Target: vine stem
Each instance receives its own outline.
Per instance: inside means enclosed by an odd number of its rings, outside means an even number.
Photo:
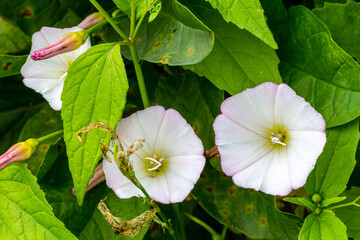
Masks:
[[[105,18],[111,25],[114,29],[124,40],[128,39],[127,35],[120,29],[109,15],[101,6],[96,0],[89,0],[94,6]]]
[[[37,140],[39,143],[54,137],[60,135],[62,135],[64,131],[62,130],[64,129],[62,129],[57,131],[52,133],[51,133],[47,135],[37,139]]]
[[[186,212],[182,213],[191,220],[198,224],[204,228],[211,234],[213,239],[222,239],[220,235],[212,228],[207,224],[201,220]]]
[[[329,209],[333,209],[345,207],[350,206],[355,206],[360,207],[360,204],[356,203],[360,198],[360,197],[359,195],[356,199],[348,203],[342,204],[329,208]]]
[[[139,61],[136,48],[135,45],[131,44],[132,45],[129,45],[130,50],[133,61],[134,66],[139,86],[141,96],[144,107],[145,108],[149,107],[150,105],[147,92],[145,83],[141,67],[139,63]]]

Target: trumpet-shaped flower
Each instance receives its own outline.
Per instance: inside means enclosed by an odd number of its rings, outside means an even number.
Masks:
[[[52,108],[56,110],[60,110],[62,105],[61,99],[61,95],[68,68],[75,60],[78,57],[91,46],[89,37],[82,46],[73,51],[54,56],[44,60],[34,61],[31,57],[35,51],[49,46],[55,43],[65,35],[69,33],[81,31],[83,29],[77,27],[61,29],[55,28],[43,27],[40,31],[33,34],[32,39],[32,45],[31,52],[26,62],[22,68],[21,73],[24,78],[23,82],[28,87],[33,89],[43,95],[43,96],[49,103]]]
[[[221,163],[224,173],[232,177],[235,184],[241,187],[250,188],[274,195],[287,195],[292,189],[296,189],[304,185],[309,174],[314,167],[317,159],[323,150],[326,140],[324,118],[301,97],[297,96],[295,92],[285,84],[264,83],[258,86],[228,98],[221,105],[222,114],[217,117],[213,125],[216,135],[215,140],[221,156]]]
[[[135,140],[144,139],[143,147],[130,156],[134,171],[137,178],[144,188],[154,200],[165,204],[179,202],[183,201],[191,191],[199,178],[205,164],[205,158],[203,154],[204,149],[201,141],[196,135],[190,125],[181,116],[178,112],[172,109],[165,110],[162,106],[154,106],[135,113],[129,117],[121,120],[117,126],[116,131],[120,138],[124,149],[128,148]],[[142,192],[120,172],[115,161],[109,162],[104,159],[103,164],[107,185],[121,198],[129,198],[133,196],[143,196]]]

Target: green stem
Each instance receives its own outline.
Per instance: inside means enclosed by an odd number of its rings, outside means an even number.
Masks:
[[[358,197],[354,200],[353,201],[348,203],[342,204],[329,208],[329,209],[333,209],[345,207],[350,206],[355,206],[360,207],[360,204],[356,203],[360,198],[360,196]]]
[[[184,215],[190,219],[204,228],[211,234],[213,239],[221,239],[221,236],[207,224],[201,220],[188,213],[184,212],[183,213]]]
[[[63,129],[62,129],[47,135],[37,139],[37,140],[39,143],[54,137],[60,135],[64,134],[63,133]]]
[[[108,23],[108,19],[107,21],[106,19],[98,23],[86,30],[90,36],[97,28],[98,28]],[[117,16],[111,19],[113,19],[113,21],[125,18],[127,18],[127,16],[125,15],[119,15],[121,16]]]
[[[130,25],[130,33],[129,38],[132,42],[133,38],[133,34],[135,29],[136,16],[135,1],[133,0],[131,0],[131,8]]]
[[[225,239],[227,231],[228,228],[225,226],[224,227],[221,234],[221,239]]]
[[[178,233],[178,239],[182,240],[186,240],[186,234],[184,224],[183,218],[181,213],[179,204],[172,204],[175,214],[177,222],[177,229],[176,233]]]
[[[141,17],[139,20],[133,33],[133,35],[131,35],[131,39],[135,39],[135,38],[142,23],[147,13],[146,11]]]
[[[110,16],[101,6],[96,0],[89,0],[105,18],[111,25],[115,30],[124,40],[128,39],[127,35],[119,28]]]
[[[145,83],[143,75],[139,61],[136,48],[133,44],[131,45],[129,45],[130,50],[133,61],[134,66],[139,86],[141,96],[144,107],[145,108],[149,107],[150,105],[147,92]]]

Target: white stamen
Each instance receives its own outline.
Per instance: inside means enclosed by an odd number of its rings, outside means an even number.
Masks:
[[[272,137],[271,140],[272,144],[276,144],[275,143],[285,146],[286,146],[286,144],[282,142],[276,137]]]
[[[148,171],[152,171],[157,169],[162,166],[162,163],[161,163],[164,159],[165,158],[161,158],[159,161],[154,158],[149,157],[145,157],[146,160],[150,160],[150,162],[151,166],[154,162],[158,165],[152,168],[149,168]]]
[[[60,80],[65,80],[66,76],[67,76],[67,72],[65,72],[60,78]]]

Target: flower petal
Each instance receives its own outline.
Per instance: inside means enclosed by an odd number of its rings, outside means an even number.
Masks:
[[[274,105],[276,94],[277,89],[277,85],[273,83],[264,83],[254,88],[248,89],[238,94],[226,99],[221,106],[221,110],[223,114],[250,130],[255,132],[259,134],[263,134],[267,132],[269,126],[273,126],[274,120]]]
[[[154,151],[163,154],[162,157],[168,158],[173,156],[192,155],[203,155],[204,149],[201,140],[197,136],[192,128],[180,114],[176,110],[172,109],[168,109],[165,114],[158,135]]]
[[[319,113],[307,102],[303,98],[299,96],[289,87],[285,84],[280,84],[277,92],[275,104],[275,113],[274,117],[276,123],[285,127],[289,131],[325,131],[325,122],[320,113]]]
[[[231,176],[252,164],[262,158],[267,152],[267,145],[269,144],[269,140],[251,131],[224,115],[219,115],[215,120],[213,125],[215,133],[215,142],[218,147],[219,152],[221,156],[221,165],[225,174]]]
[[[33,89],[37,92],[41,93],[45,99],[49,102],[50,106],[55,110],[60,110],[62,105],[61,96],[61,95],[63,88],[63,80],[50,78],[49,79],[41,78],[25,78],[23,81],[26,86]]]
[[[114,160],[111,163],[104,159],[103,164],[103,168],[105,175],[106,179],[106,183],[109,188],[113,189],[116,194],[119,198],[130,198],[134,196],[144,196],[142,192],[129,180],[122,174]]]
[[[317,159],[320,155],[325,145],[326,141],[326,134],[323,132],[317,132],[293,131],[289,132],[290,140],[287,147],[288,161],[290,175],[291,185],[294,190],[304,185],[306,182],[307,177],[313,169]]]

